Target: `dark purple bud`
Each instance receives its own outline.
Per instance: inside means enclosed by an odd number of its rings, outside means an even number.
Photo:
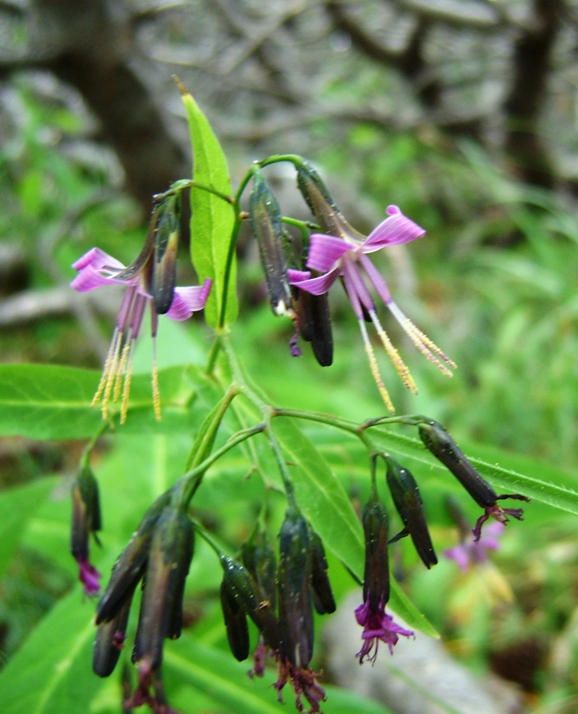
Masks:
[[[390,593],[388,549],[388,519],[385,507],[377,497],[372,496],[364,508],[362,516],[362,522],[364,531],[366,548],[365,555],[365,569],[363,591],[364,602],[368,602],[371,609],[376,611],[388,602]]]
[[[126,632],[130,609],[134,592],[134,588],[132,592],[115,616],[109,621],[102,624],[98,627],[93,653],[93,670],[99,677],[108,677],[113,671],[118,661],[121,652],[124,648],[124,642],[126,638]]]
[[[220,592],[221,605],[229,644],[232,653],[238,661],[242,661],[248,658],[250,646],[249,633],[246,614],[230,585],[225,577],[221,585]]]
[[[146,512],[137,531],[114,565],[108,586],[97,607],[96,620],[97,625],[110,620],[115,616],[129,595],[132,596],[136,585],[143,576],[147,561],[154,528],[163,510],[169,504],[171,496],[169,491],[159,497]]]
[[[276,579],[277,567],[275,553],[264,531],[260,530],[249,540],[245,542],[241,549],[241,555],[243,564],[250,573],[260,589],[261,599],[266,599],[270,604],[271,609],[274,611],[276,607],[277,585]]]
[[[298,668],[307,668],[312,655],[313,645],[313,618],[311,589],[312,581],[312,561],[309,524],[295,506],[289,506],[279,534],[280,542],[280,559],[278,573],[279,617],[281,642],[280,647],[281,658],[286,660]]]
[[[389,456],[387,460],[387,483],[397,510],[405,527],[403,531],[390,542],[394,541],[403,536],[409,534],[418,554],[425,565],[429,568],[438,562],[431,540],[426,521],[421,496],[416,482],[412,474]]]
[[[320,226],[323,233],[342,238],[346,236],[355,236],[362,240],[366,238],[353,229],[340,212],[319,175],[307,162],[297,169],[297,185],[305,200]]]
[[[101,530],[102,526],[98,484],[94,475],[89,467],[83,467],[75,479],[72,489],[72,499],[73,505],[71,535],[71,554],[79,561],[88,561],[89,555],[89,535],[93,534],[98,543],[97,531]]]
[[[235,600],[246,615],[252,619],[266,643],[273,649],[279,649],[279,626],[271,603],[267,598],[263,590],[257,583],[247,568],[230,557],[221,557],[221,564],[223,568],[228,597]]]
[[[249,201],[249,217],[253,233],[257,239],[262,264],[265,275],[269,297],[273,311],[277,315],[287,314],[291,309],[292,303],[291,292],[288,280],[284,238],[279,205],[274,195],[267,185],[260,171],[255,171],[253,175],[253,189]]]
[[[133,662],[148,662],[154,671],[160,668],[165,638],[177,638],[181,635],[184,585],[188,574],[194,548],[194,529],[192,523],[183,509],[169,505],[163,510],[154,527],[152,536],[144,581],[144,587],[133,654]]]
[[[332,327],[327,292],[320,295],[314,295],[294,287],[295,300],[294,305],[297,316],[299,331],[302,338],[311,343],[314,355],[321,366],[331,366],[333,359],[333,350]],[[316,271],[312,271],[314,277]]]
[[[318,534],[310,530],[311,549],[312,561],[312,582],[313,603],[318,614],[330,614],[335,612],[336,606],[330,583],[328,576],[328,566],[324,549],[323,544]]]
[[[483,508],[495,505],[497,496],[491,485],[484,480],[442,425],[429,419],[419,424],[418,428],[420,437],[425,446],[437,459],[441,461],[460,482],[474,500]]]
[[[153,299],[155,310],[158,314],[165,314],[170,308],[173,300],[176,283],[176,275],[180,233],[181,198],[180,192],[167,197],[154,210],[152,220],[155,226],[154,231],[154,253],[152,267],[151,292]]]

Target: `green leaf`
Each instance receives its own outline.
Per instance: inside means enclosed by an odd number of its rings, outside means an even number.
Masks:
[[[274,431],[280,442],[286,455],[295,486],[297,501],[328,549],[332,551],[361,582],[363,577],[365,550],[364,538],[361,524],[341,483],[331,471],[325,460],[312,443],[295,425],[290,418],[276,418],[273,423]],[[437,637],[437,632],[404,594],[394,580],[392,580],[390,604],[393,610],[397,613],[410,625],[429,635]]]
[[[68,367],[48,365],[25,364],[21,365],[0,365],[0,435],[17,434],[35,439],[64,439],[92,437],[102,425],[100,409],[90,406],[101,375],[95,371]],[[195,367],[171,367],[159,373],[159,386],[161,394],[162,421],[156,422],[153,415],[150,375],[133,375],[127,421],[122,429],[131,432],[159,432],[190,431],[192,419],[190,405],[195,393],[194,383],[201,379]]]
[[[238,308],[235,289],[236,281],[236,260],[232,253],[227,284],[227,263],[235,221],[232,206],[221,198],[203,189],[193,188],[191,192],[192,215],[191,220],[191,257],[200,280],[211,277],[213,285],[205,310],[206,323],[217,328],[225,302],[224,324],[231,324],[237,316]],[[209,122],[192,97],[181,85],[181,92],[189,126],[193,151],[193,182],[212,188],[227,196],[231,195],[231,186],[226,158]]]
[[[42,505],[48,494],[59,479],[53,478],[42,478],[25,485],[8,489],[0,494],[0,542],[2,546],[0,550],[0,579],[4,573],[18,547],[29,522],[34,516],[38,508]]]
[[[544,504],[578,515],[578,492],[571,487],[577,482],[559,469],[537,461],[509,455],[495,449],[487,449],[487,453],[493,457],[498,457],[506,466],[489,463],[479,458],[470,457],[468,452],[484,447],[465,448],[460,445],[472,463],[484,478],[497,488],[509,493],[519,493]],[[383,427],[371,428],[370,436],[377,448],[406,456],[429,465],[439,477],[441,473],[449,481],[452,477],[445,467],[428,452],[421,441],[392,432]],[[522,465],[524,469],[541,475],[543,477],[525,475],[506,467],[510,459],[517,465]],[[556,482],[544,480],[544,474]],[[572,486],[563,485],[564,481]]]
[[[95,634],[93,605],[84,599],[78,586],[53,609],[30,636],[23,646],[0,673],[0,698],[3,714],[86,714],[91,700],[102,686],[102,682],[91,671],[91,649]]]

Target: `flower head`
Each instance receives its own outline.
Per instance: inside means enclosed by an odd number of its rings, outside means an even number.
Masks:
[[[366,237],[355,231],[335,209],[327,204],[322,215],[324,228],[332,232],[311,234],[309,253],[306,266],[308,271],[289,270],[290,284],[314,295],[326,294],[337,278],[341,278],[347,294],[358,320],[371,370],[381,395],[389,411],[395,411],[379,371],[374,353],[368,335],[365,323],[370,320],[374,325],[381,341],[406,387],[416,394],[417,388],[408,368],[391,342],[377,315],[376,306],[369,289],[368,283],[383,301],[417,348],[445,374],[451,376],[451,369],[456,365],[425,335],[408,319],[393,300],[385,282],[369,258],[369,254],[388,246],[405,243],[424,236],[426,231],[403,215],[397,206],[388,206],[388,217]],[[312,278],[312,271],[321,275]],[[322,206],[323,201],[317,197]]]
[[[118,284],[124,285],[126,289],[117,318],[114,332],[101,379],[93,400],[93,405],[101,401],[103,419],[107,419],[110,400],[117,401],[122,393],[121,410],[121,424],[126,420],[135,342],[139,335],[146,306],[150,303],[153,344],[156,337],[159,314],[165,314],[173,320],[183,321],[205,306],[212,284],[211,279],[206,279],[202,286],[174,287],[176,250],[178,234],[174,224],[173,215],[168,208],[159,208],[153,218],[147,239],[141,252],[129,268],[98,248],[92,248],[72,265],[79,273],[70,285],[79,292],[87,292],[99,287]],[[160,421],[160,400],[156,360],[154,356],[152,382],[155,417]]]
[[[454,560],[460,569],[465,572],[472,567],[488,560],[488,552],[497,550],[501,547],[498,538],[502,533],[505,526],[500,522],[496,522],[489,525],[485,530],[484,537],[477,540],[471,536],[467,539],[463,538],[462,542],[450,549],[443,551],[443,555],[450,560]]]
[[[393,654],[393,647],[397,644],[400,635],[407,637],[414,636],[414,632],[404,628],[396,623],[391,616],[385,613],[385,605],[382,600],[375,610],[368,599],[355,610],[355,616],[358,624],[364,628],[362,635],[363,644],[361,649],[356,655],[362,665],[366,657],[372,664],[376,660],[380,640],[387,645],[391,654]]]

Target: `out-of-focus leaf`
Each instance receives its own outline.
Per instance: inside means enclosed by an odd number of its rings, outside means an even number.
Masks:
[[[13,555],[20,543],[23,534],[28,524],[44,501],[47,495],[57,482],[57,478],[42,478],[23,486],[10,488],[0,493],[0,541],[1,545],[0,552],[0,578],[2,577]]]
[[[102,681],[93,674],[90,666],[92,645],[95,634],[93,618],[94,613],[92,604],[84,599],[78,586],[51,611],[29,637],[23,646],[0,673],[0,698],[3,714],[86,714],[90,709],[90,702],[102,685]]]
[[[31,364],[0,365],[0,435],[16,434],[35,439],[56,439],[87,438],[93,436],[101,426],[101,414],[99,409],[90,406],[101,376],[97,371],[60,366]],[[150,375],[133,375],[127,421],[124,430],[135,432],[160,432],[191,431],[191,415],[190,406],[195,394],[194,382],[202,379],[195,367],[172,367],[159,372],[159,385],[161,396],[162,420],[156,423],[152,407],[152,395]]]
[[[236,279],[236,261],[232,254],[227,284],[225,284],[226,266],[234,223],[234,214],[232,208],[227,202],[215,195],[199,188],[193,188],[191,192],[192,215],[191,220],[191,258],[201,281],[208,277],[213,280],[213,286],[204,312],[209,325],[216,327],[225,302],[224,323],[229,325],[236,318],[238,307],[235,289]],[[219,142],[208,120],[189,93],[181,89],[190,132],[193,151],[193,181],[210,187],[227,196],[231,196],[231,186],[226,159]]]

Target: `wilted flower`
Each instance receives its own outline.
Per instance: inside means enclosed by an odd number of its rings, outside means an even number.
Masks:
[[[89,466],[83,466],[74,482],[72,490],[72,502],[73,506],[71,536],[71,553],[78,563],[79,567],[79,578],[84,587],[84,592],[88,595],[96,595],[100,589],[99,580],[101,576],[97,569],[89,561],[89,538],[91,534],[99,544],[97,533],[102,527],[99,497],[98,484]]]
[[[511,516],[518,520],[523,520],[523,508],[503,508],[497,504],[497,501],[508,499],[527,501],[531,500],[520,494],[505,494],[497,495],[492,487],[478,472],[443,426],[433,420],[424,418],[418,427],[420,438],[428,450],[447,467],[450,472],[455,476],[470,495],[485,511],[477,520],[473,532],[476,541],[480,540],[482,525],[491,517],[505,525]]]
[[[443,555],[450,560],[454,560],[460,569],[465,572],[472,566],[482,563],[488,560],[488,551],[496,551],[501,547],[498,538],[502,533],[505,527],[504,523],[498,522],[494,522],[485,529],[484,536],[477,539],[473,538],[469,532],[469,537],[462,536],[462,541],[457,545],[450,549],[443,551]]]
[[[117,401],[122,393],[121,412],[121,424],[126,420],[135,342],[139,334],[146,306],[150,303],[153,344],[156,337],[159,314],[165,314],[172,319],[180,321],[187,319],[196,311],[204,308],[213,281],[206,279],[202,286],[174,287],[178,238],[178,224],[176,220],[174,206],[165,202],[156,208],[144,248],[129,268],[98,248],[92,248],[72,265],[79,273],[70,285],[79,292],[86,292],[102,286],[118,284],[125,285],[126,289],[116,321],[116,325],[99,386],[93,400],[93,406],[101,400],[103,419],[107,419],[110,400]],[[152,387],[155,416],[160,420],[160,403],[156,357],[153,357]]]
[[[393,300],[385,282],[367,255],[388,246],[405,243],[424,236],[426,231],[403,215],[397,206],[388,206],[388,217],[366,237],[351,227],[337,209],[318,176],[310,167],[304,166],[298,170],[298,185],[324,232],[311,234],[309,252],[306,266],[310,271],[288,271],[291,284],[314,295],[326,294],[337,278],[341,277],[347,294],[358,320],[371,370],[381,395],[389,411],[394,412],[393,405],[383,382],[364,322],[371,321],[374,325],[381,341],[406,387],[416,394],[417,388],[408,368],[391,342],[377,315],[375,303],[366,284],[367,280],[418,349],[446,375],[451,376],[450,368],[455,368],[455,364],[425,335],[408,319]],[[323,274],[313,278],[311,271]]]
[[[385,508],[374,491],[364,509],[362,517],[366,545],[363,595],[364,601],[355,611],[356,620],[364,629],[362,635],[363,645],[357,655],[361,665],[366,657],[373,663],[376,659],[380,640],[389,646],[391,654],[400,634],[408,637],[414,635],[413,631],[405,629],[394,622],[392,617],[384,612],[390,595],[388,552],[388,520]]]

